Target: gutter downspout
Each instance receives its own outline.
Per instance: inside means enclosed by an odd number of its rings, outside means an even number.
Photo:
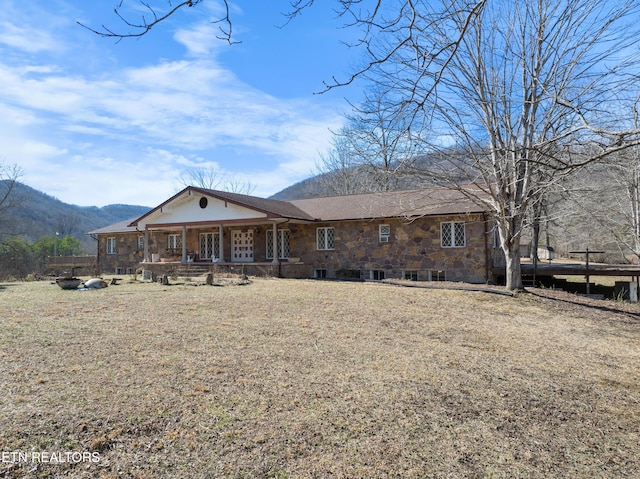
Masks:
[[[491,280],[491,268],[492,264],[491,251],[489,244],[489,235],[490,231],[488,229],[488,221],[487,214],[483,212],[483,216],[485,235],[485,280],[488,284]]]

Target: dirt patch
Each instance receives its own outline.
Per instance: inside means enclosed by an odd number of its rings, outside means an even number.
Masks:
[[[0,462],[0,477],[170,477],[273,478],[370,477],[461,477],[470,478],[589,477],[615,478],[639,476],[640,329],[637,304],[603,310],[557,293],[521,294],[511,297],[469,291],[411,288],[383,284],[261,279],[242,287],[224,287],[127,283],[95,291],[66,291],[44,282],[19,284],[0,291],[0,452],[89,452],[97,462]]]

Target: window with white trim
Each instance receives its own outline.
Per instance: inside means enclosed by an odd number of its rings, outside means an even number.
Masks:
[[[290,257],[290,230],[286,229],[278,230],[278,242],[277,246],[278,256],[281,259],[285,259]],[[273,230],[266,230],[266,259],[273,259],[273,249],[274,245],[273,240]]]
[[[116,254],[116,237],[107,237],[106,242],[106,254]]]
[[[321,227],[317,229],[317,250],[335,250],[335,231],[333,227]]]
[[[441,246],[444,248],[460,248],[466,246],[466,236],[465,223],[452,221],[453,222],[445,222],[441,223]]]
[[[391,233],[391,228],[389,224],[383,224],[379,225],[379,242],[382,243],[388,243]]]
[[[168,237],[168,249],[171,250],[177,250],[181,248],[181,234],[169,234]]]
[[[144,248],[144,237],[143,235],[139,235],[137,238],[137,249],[139,250],[143,250]]]

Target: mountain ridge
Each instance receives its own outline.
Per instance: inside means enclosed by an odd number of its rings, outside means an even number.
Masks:
[[[94,254],[96,248],[95,241],[87,233],[93,230],[146,213],[151,207],[138,205],[112,204],[101,207],[95,206],[80,206],[66,203],[44,192],[35,189],[21,182],[16,182],[9,198],[11,205],[5,212],[5,216],[0,219],[0,241],[9,236],[22,236],[27,242],[33,242],[44,236],[54,236],[57,232],[59,237],[70,235],[79,240],[84,250],[90,254]],[[9,180],[4,180],[1,184]]]
[[[116,203],[103,206],[81,206],[63,202],[57,198],[21,182],[16,182],[7,202],[4,206],[11,205],[0,218],[0,242],[11,236],[20,236],[29,242],[34,242],[44,236],[53,236],[57,234],[60,238],[70,235],[79,240],[84,251],[88,254],[95,254],[96,248],[95,241],[88,232],[116,223],[141,216],[150,210],[152,206],[133,205]],[[286,188],[269,198],[289,200],[323,195],[323,189],[316,175]],[[8,184],[9,180],[0,180],[0,192],[4,185]]]

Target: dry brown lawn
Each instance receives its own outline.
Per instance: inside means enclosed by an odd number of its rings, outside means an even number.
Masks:
[[[248,285],[226,287],[129,283],[94,291],[64,291],[47,282],[4,284],[0,290],[0,477],[189,478],[608,478],[640,477],[640,308],[635,305],[581,300],[563,293],[543,291],[511,297],[475,292],[396,287],[387,284],[258,279]]]

